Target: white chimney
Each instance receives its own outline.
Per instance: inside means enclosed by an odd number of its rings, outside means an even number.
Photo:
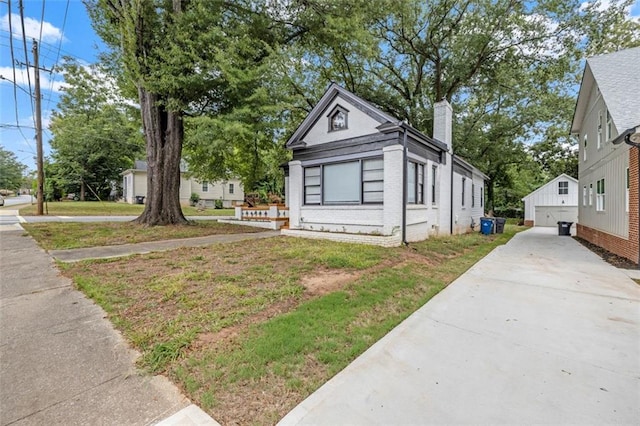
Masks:
[[[450,153],[452,150],[452,108],[446,99],[434,104],[434,115],[433,134],[433,138],[446,144]]]

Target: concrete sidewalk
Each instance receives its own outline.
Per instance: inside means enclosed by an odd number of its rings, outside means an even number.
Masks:
[[[153,252],[170,250],[181,247],[197,247],[220,243],[225,243],[274,237],[281,234],[279,231],[268,231],[264,232],[239,234],[215,235],[192,238],[166,240],[150,242],[85,248],[61,250],[50,250],[49,254],[57,260],[65,262],[73,262],[88,259],[99,259],[126,256],[134,254],[143,254]]]
[[[216,424],[213,420],[188,401],[164,376],[149,376],[135,369],[134,364],[137,353],[129,349],[120,335],[112,327],[104,311],[78,291],[74,290],[69,280],[59,275],[50,258],[35,242],[22,231],[5,230],[0,237],[0,425],[148,425],[167,419],[163,424],[174,425]]]
[[[638,424],[640,417],[640,287],[627,276],[569,237],[558,237],[554,228],[534,228],[517,235],[507,244],[493,251],[289,413],[279,424],[284,425],[309,424],[317,425],[502,424]]]

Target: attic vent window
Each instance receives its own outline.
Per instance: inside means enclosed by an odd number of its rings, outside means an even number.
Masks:
[[[348,128],[348,111],[343,108],[337,105],[329,115],[329,131],[336,131],[343,130]]]

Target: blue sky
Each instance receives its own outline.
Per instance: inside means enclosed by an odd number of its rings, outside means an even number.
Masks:
[[[24,0],[25,32],[27,36],[27,51],[29,63],[33,63],[32,47],[34,39],[39,40],[40,60],[40,67],[50,69],[57,63],[61,62],[63,56],[71,56],[86,64],[96,62],[99,51],[105,49],[99,37],[95,34],[83,3],[79,0]],[[14,92],[14,78],[11,59],[10,39],[8,10],[10,6],[6,1],[0,5],[0,74],[3,78],[0,82],[0,143],[4,149],[14,152],[20,162],[35,170],[35,158],[36,149],[34,123],[34,115],[28,93],[29,89],[26,67],[17,65],[15,79],[18,86]],[[43,127],[46,129],[52,109],[56,107],[60,91],[61,76],[41,71],[41,80]],[[13,30],[13,48],[14,60],[22,63],[26,62],[18,4],[19,0],[11,0],[11,26]],[[50,154],[48,139],[52,135],[45,129],[43,135],[45,156]],[[31,87],[33,88],[33,70],[30,71]],[[17,129],[18,124],[22,133]]]
[[[0,5],[0,88],[0,143],[4,149],[14,152],[20,162],[35,170],[35,159],[36,152],[34,118],[26,70],[25,66],[16,66],[15,87],[11,55],[8,7],[11,5],[14,60],[22,63],[26,61],[18,8],[19,0],[4,0]],[[105,47],[93,30],[85,8],[81,0],[23,0],[28,60],[31,64],[33,60],[32,53],[33,39],[39,40],[40,52],[40,66],[49,69],[61,61],[63,56],[71,56],[86,64],[95,62],[100,51]],[[46,128],[50,117],[58,102],[62,77],[48,72],[41,72],[43,128]],[[45,157],[50,154],[49,139],[51,134],[46,130],[43,133]],[[640,14],[640,0],[637,0],[629,13],[637,19]],[[604,7],[611,0],[600,0]],[[33,71],[30,72],[31,84],[33,88]]]

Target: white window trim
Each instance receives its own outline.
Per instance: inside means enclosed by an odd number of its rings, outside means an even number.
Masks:
[[[382,201],[378,202],[364,202],[364,182],[382,182],[384,187],[384,169],[375,169],[378,170],[383,170],[383,179],[377,180],[364,180],[364,162],[374,160],[383,160],[382,156],[346,161],[331,162],[305,167],[303,169],[303,198],[302,202],[303,206],[321,206],[358,205],[382,205],[384,202],[384,191],[383,194]],[[324,170],[325,166],[328,166],[340,164],[345,164],[346,163],[359,163],[359,197],[358,201],[340,202],[325,202],[324,174]],[[318,168],[320,172],[318,185],[306,185],[306,174],[304,170]],[[307,189],[312,187],[320,189],[320,202],[316,203],[307,203]]]
[[[629,198],[630,178],[629,171],[629,167],[626,168],[625,179],[626,183],[625,198],[625,210],[628,214],[630,205]]]
[[[603,128],[603,114],[602,110],[599,110],[598,115],[597,136],[597,149],[600,150],[602,146]]]
[[[605,179],[603,178],[597,181],[596,196],[596,211],[601,212],[606,212],[606,194],[605,190],[606,188]]]

